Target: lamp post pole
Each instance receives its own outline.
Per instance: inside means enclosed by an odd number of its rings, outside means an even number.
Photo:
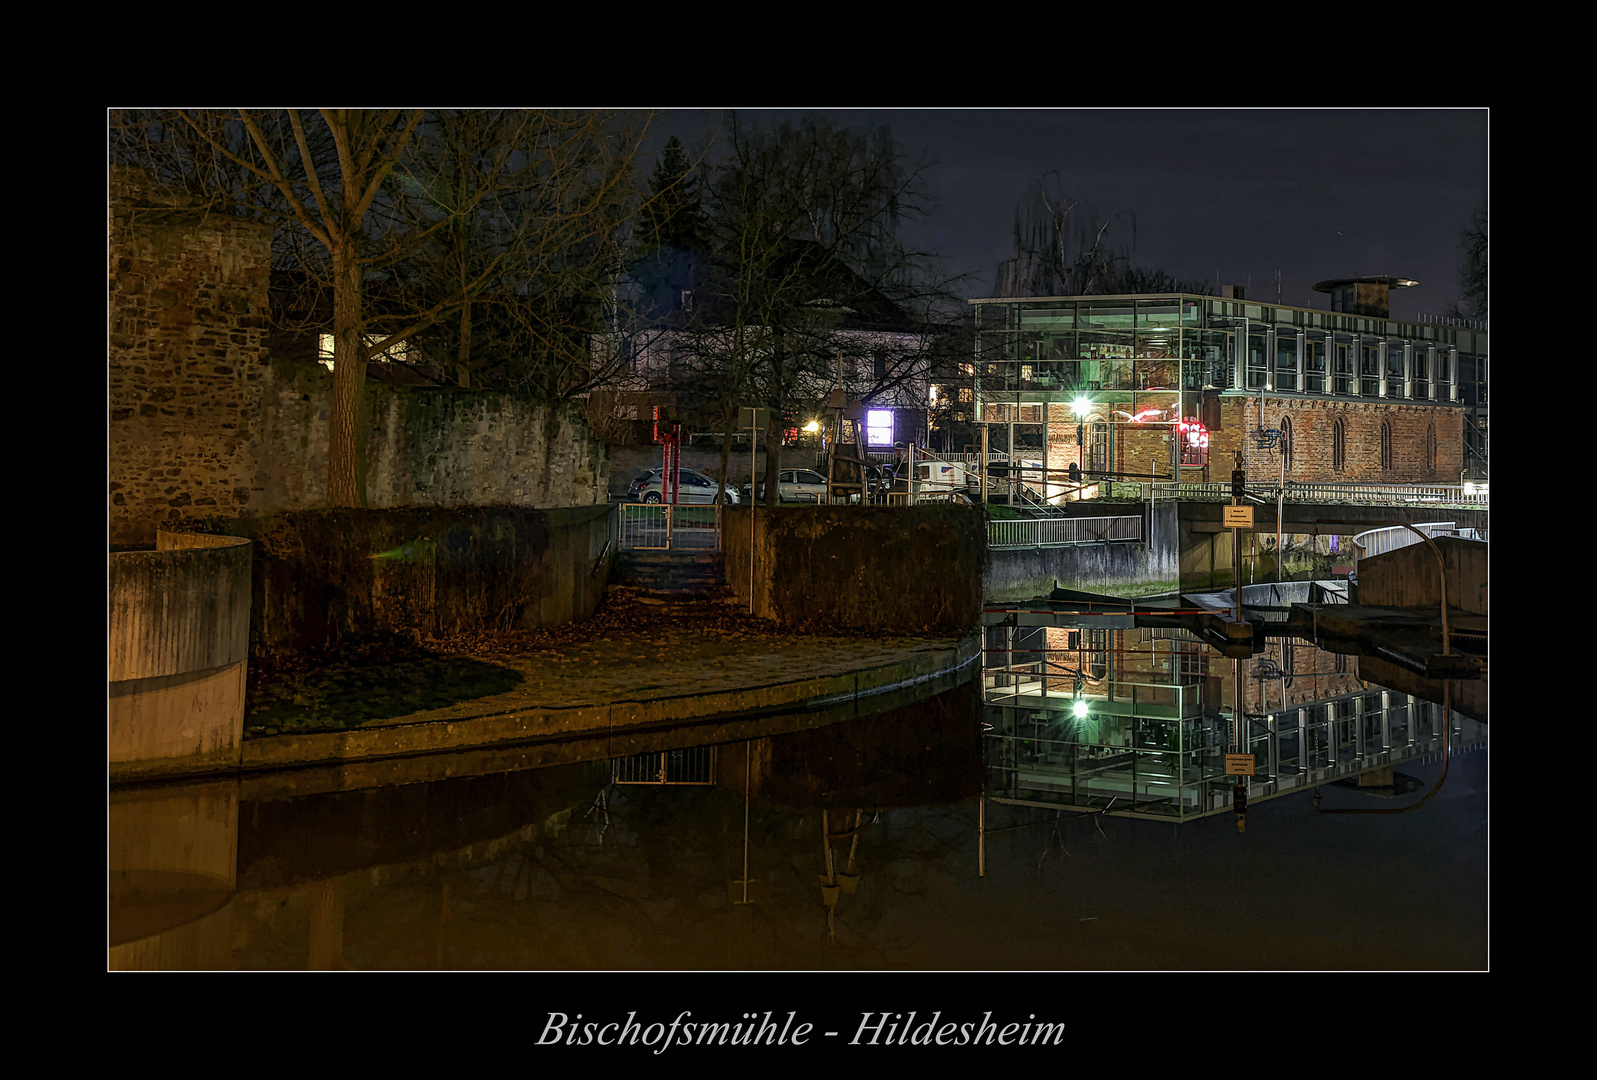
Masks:
[[[1284,434],[1277,437],[1277,447],[1281,460],[1280,477],[1278,491],[1277,549],[1277,582],[1284,581],[1283,517],[1284,513],[1284,480],[1287,450]]]

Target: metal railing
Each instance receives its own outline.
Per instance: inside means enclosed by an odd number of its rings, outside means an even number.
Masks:
[[[720,550],[722,546],[723,510],[722,505],[642,504],[626,503],[618,506],[616,545],[621,550]]]
[[[1075,717],[1070,694],[1048,699],[1003,688],[988,690],[990,730],[985,738],[989,799],[1182,820],[1230,811],[1231,788],[1238,778],[1224,774],[1224,754],[1232,749],[1231,715],[1205,712],[1201,718],[1127,715],[1124,708],[1106,712],[1106,702],[1092,698],[1086,717]],[[1246,780],[1250,802],[1355,776],[1371,769],[1431,759],[1443,749],[1442,727],[1452,725],[1451,754],[1485,742],[1485,726],[1403,693],[1373,690],[1244,717],[1242,744],[1255,758],[1257,773]]]
[[[1466,492],[1462,485],[1343,484],[1331,483],[1298,483],[1289,481],[1284,488],[1286,501],[1342,503],[1411,505],[1415,504],[1454,505],[1462,507],[1488,507],[1488,495],[1478,492]],[[1160,482],[1153,485],[1155,498],[1209,501],[1229,501],[1231,494],[1229,483]],[[1273,483],[1247,484],[1247,493],[1267,502],[1274,501],[1281,486]]]
[[[1355,535],[1351,540],[1359,547],[1361,559],[1424,542],[1407,527],[1395,526],[1370,530]],[[1413,528],[1431,537],[1459,535],[1455,522],[1436,522],[1413,525]]]
[[[678,785],[714,785],[716,753],[713,746],[658,752],[650,752],[612,760],[612,781],[617,784]]]
[[[1140,541],[1142,537],[1142,518],[1138,516],[1118,516],[1114,517],[1056,517],[1037,519],[996,520],[988,522],[988,541],[991,548],[1059,546],[1095,543]]]

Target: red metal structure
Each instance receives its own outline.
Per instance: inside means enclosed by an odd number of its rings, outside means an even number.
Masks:
[[[673,425],[671,431],[660,436],[663,450],[662,471],[662,501],[673,505],[678,503],[680,490],[680,468],[681,424]]]

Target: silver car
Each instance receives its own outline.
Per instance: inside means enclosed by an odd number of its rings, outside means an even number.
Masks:
[[[828,480],[818,472],[802,469],[794,470],[780,470],[778,477],[778,502],[826,503],[827,499]],[[763,501],[765,486],[762,482],[756,495],[756,501]]]
[[[719,482],[693,469],[681,468],[679,477],[678,502],[684,504],[705,504],[719,502]],[[660,470],[653,470],[634,482],[628,493],[628,500],[654,504],[664,502],[664,497]],[[740,500],[739,489],[728,484],[726,495],[728,504],[738,504]]]

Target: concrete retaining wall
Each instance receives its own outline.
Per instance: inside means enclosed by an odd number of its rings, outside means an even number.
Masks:
[[[393,637],[444,636],[486,628],[538,628],[588,619],[601,603],[614,553],[609,544],[612,507],[599,505],[544,510],[514,506],[377,510],[302,511],[230,522],[227,529],[258,541],[250,645],[256,657],[274,657]]]
[[[1402,522],[1417,524],[1442,520],[1456,522],[1459,528],[1487,529],[1488,511],[1419,505],[1412,507],[1287,501],[1282,509],[1286,572],[1314,577],[1332,577],[1338,567],[1352,567],[1356,556],[1351,537],[1366,530]],[[1186,500],[1180,504],[1181,587],[1184,592],[1231,588],[1235,577],[1232,531],[1222,526],[1223,503]],[[1255,506],[1255,530],[1240,533],[1243,584],[1276,576],[1275,538],[1276,510],[1274,505]]]
[[[108,625],[108,751],[111,764],[179,759],[199,770],[239,762],[251,605],[251,543],[238,537],[172,534],[162,531],[157,534],[157,550],[113,553],[109,556]]]
[[[1361,604],[1408,607],[1435,607],[1441,600],[1436,553],[1429,544],[1422,542],[1358,561],[1358,599]],[[1451,537],[1440,537],[1435,540],[1446,568],[1447,598],[1449,607],[1480,616],[1488,615],[1488,543]]]
[[[1175,592],[1179,584],[1179,528],[1177,503],[1155,503],[1151,517],[1147,504],[1095,504],[1091,517],[1141,513],[1145,539],[1141,542],[1112,542],[1055,547],[991,548],[983,586],[984,599],[1004,601],[1023,600],[1047,596],[1055,587],[1084,592],[1129,598]]]
[[[982,580],[986,557],[985,530],[981,514],[975,508],[939,505],[908,507],[728,507],[723,521],[727,581],[745,606],[751,597],[749,523],[755,517],[754,613],[787,626],[824,632],[877,631],[905,634],[964,634],[980,622]]]

